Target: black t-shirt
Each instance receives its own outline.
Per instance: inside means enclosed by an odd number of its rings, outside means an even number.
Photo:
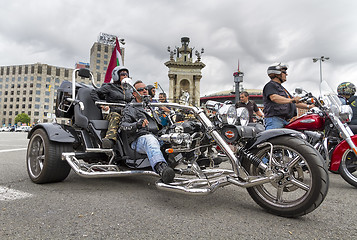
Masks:
[[[295,104],[291,103],[285,104],[279,104],[272,101],[271,102],[270,96],[274,94],[288,98],[293,98],[290,94],[281,84],[274,81],[270,81],[264,86],[263,91],[264,113],[265,117],[271,117],[275,116],[280,117],[287,120],[297,115],[296,107]]]

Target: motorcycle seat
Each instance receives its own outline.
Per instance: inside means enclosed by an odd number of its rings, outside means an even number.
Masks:
[[[88,128],[89,122],[95,129],[100,130],[106,130],[108,126],[108,121],[103,119],[101,110],[96,106],[90,94],[93,88],[89,87],[83,87],[78,90],[76,98],[81,103],[79,103],[74,106],[74,124],[79,127],[86,129]]]
[[[89,123],[91,123],[96,130],[107,130],[108,128],[108,123],[110,123],[106,120],[90,120]]]

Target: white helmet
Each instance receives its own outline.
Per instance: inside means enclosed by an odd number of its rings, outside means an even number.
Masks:
[[[286,71],[288,69],[288,65],[281,63],[276,63],[272,64],[272,65],[268,67],[267,72],[268,75],[273,74],[281,74],[283,69],[284,70]]]
[[[126,67],[122,66],[118,66],[114,68],[112,72],[112,76],[113,82],[116,82],[120,80],[120,75],[119,75],[121,71],[126,71],[128,74],[129,76],[129,71]],[[127,77],[129,77],[128,75]]]

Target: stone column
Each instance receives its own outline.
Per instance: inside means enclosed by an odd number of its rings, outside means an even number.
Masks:
[[[175,80],[175,76],[177,75],[173,74],[168,74],[169,78],[169,96],[167,97],[172,99],[171,102],[175,102],[175,93],[176,95],[175,91],[176,87],[174,86],[176,85]]]
[[[199,106],[200,102],[200,81],[202,77],[202,75],[195,75],[194,78],[195,91],[194,96],[195,96],[195,100],[194,104],[197,106]]]

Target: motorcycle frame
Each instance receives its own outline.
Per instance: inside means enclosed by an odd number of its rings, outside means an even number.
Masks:
[[[186,178],[175,178],[175,182],[167,185],[160,180],[156,182],[156,186],[161,189],[192,194],[207,194],[213,192],[220,187],[232,184],[246,188],[257,186],[276,180],[281,179],[282,174],[269,171],[269,167],[261,161],[258,167],[266,172],[265,176],[250,176],[243,167],[235,154],[224,140],[209,118],[205,114],[204,110],[194,106],[181,105],[176,103],[143,103],[148,104],[154,107],[159,107],[163,106],[191,111],[204,126],[207,132],[215,141],[226,155],[230,162],[233,170],[225,169],[201,169],[195,161],[189,171],[198,177],[192,179]],[[136,170],[122,170],[116,165],[111,163],[115,153],[111,150],[84,146],[84,152],[66,152],[62,153],[62,160],[67,162],[74,172],[80,176],[88,178],[113,177],[131,176],[144,174],[158,176],[154,171],[135,169]],[[28,139],[36,129],[41,128],[45,130],[50,141],[74,144],[73,143],[78,140],[78,132],[87,130],[77,130],[70,126],[53,123],[37,124],[28,135]],[[107,155],[110,160],[108,164],[97,163],[92,164],[84,163],[80,160],[83,155],[92,153],[103,153]],[[85,106],[80,100],[76,99],[76,85],[75,80],[77,72],[82,70],[76,68],[72,75],[72,96],[65,99],[73,105],[78,104],[82,110]],[[84,71],[85,77],[91,78],[93,87],[99,88],[95,85],[93,75]],[[113,103],[98,102],[95,104],[108,105],[120,105]],[[261,147],[266,144],[258,141],[254,146]],[[291,133],[283,133],[277,135],[285,135]],[[268,136],[264,136],[263,139],[268,139]]]

